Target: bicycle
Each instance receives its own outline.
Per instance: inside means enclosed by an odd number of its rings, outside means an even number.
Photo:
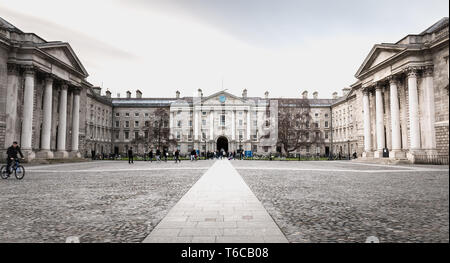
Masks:
[[[0,175],[2,179],[8,179],[13,172],[17,180],[21,180],[24,178],[25,174],[25,168],[21,165],[20,164],[19,159],[15,159],[14,163],[10,166],[10,174],[8,174],[7,169],[7,165],[3,165],[0,170]]]

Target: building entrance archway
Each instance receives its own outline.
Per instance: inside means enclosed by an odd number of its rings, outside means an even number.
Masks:
[[[228,152],[228,139],[226,137],[222,136],[217,139],[217,151],[225,150],[223,151]]]

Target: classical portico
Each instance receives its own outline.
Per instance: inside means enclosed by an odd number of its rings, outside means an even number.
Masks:
[[[27,160],[76,157],[80,157],[79,149],[80,123],[80,94],[85,91],[87,72],[68,43],[58,42],[48,42],[33,34],[24,33],[16,28],[12,28],[14,33],[1,35],[0,52],[6,51],[7,57],[5,61],[0,56],[0,63],[7,65],[8,72],[0,72],[1,79],[6,78],[6,93],[5,136],[0,148],[5,149],[9,147],[13,141],[18,141]]]

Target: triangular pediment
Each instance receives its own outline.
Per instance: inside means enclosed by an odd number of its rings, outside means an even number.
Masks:
[[[358,71],[355,76],[357,78],[366,72],[391,59],[406,49],[407,48],[393,45],[388,45],[382,44],[380,45],[375,45],[360,67]]]
[[[203,103],[206,104],[212,104],[229,103],[234,104],[238,103],[242,103],[246,102],[240,97],[238,97],[232,94],[225,91],[220,91],[218,92],[213,94],[205,98],[204,97]]]
[[[39,45],[39,50],[40,49],[46,53],[72,68],[77,71],[81,73],[87,78],[88,74],[81,62],[78,58],[73,50],[68,43],[57,42],[55,43],[50,42],[45,44]]]

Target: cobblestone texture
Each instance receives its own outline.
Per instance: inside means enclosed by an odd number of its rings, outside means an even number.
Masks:
[[[233,164],[279,226],[290,242],[364,242],[368,236],[376,236],[383,242],[449,242],[449,187],[448,166],[388,166],[384,167],[341,162],[255,162],[235,161]],[[310,171],[268,170],[274,168],[286,167],[311,169],[328,167],[329,171]],[[368,170],[380,169],[397,170],[396,172],[364,173]],[[341,172],[342,168],[356,170],[353,172]],[[442,171],[417,171],[432,168]],[[249,169],[257,166],[259,170]]]
[[[153,164],[141,162],[131,165],[125,162],[92,162],[86,163],[37,166],[28,166],[27,174],[23,182],[12,179],[0,181],[0,242],[64,242],[68,236],[78,236],[81,242],[141,242],[167,213],[170,208],[177,202],[208,168],[213,162],[200,162],[196,163],[184,162],[180,164],[169,163]],[[160,167],[162,170],[153,170]],[[178,170],[172,168],[183,168]],[[163,170],[168,168],[172,170]]]

